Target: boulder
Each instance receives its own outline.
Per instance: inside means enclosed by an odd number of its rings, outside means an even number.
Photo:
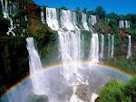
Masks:
[[[76,90],[76,94],[79,98],[85,102],[90,102],[91,96],[91,91],[88,85],[84,84],[79,84],[81,85],[78,85]]]
[[[45,95],[36,95],[32,96],[32,97],[30,101],[31,102],[48,102],[48,97]]]

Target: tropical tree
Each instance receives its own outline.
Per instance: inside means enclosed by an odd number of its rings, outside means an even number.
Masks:
[[[99,6],[95,9],[95,14],[99,16],[100,19],[104,19],[106,14],[105,9],[104,11],[103,7]]]

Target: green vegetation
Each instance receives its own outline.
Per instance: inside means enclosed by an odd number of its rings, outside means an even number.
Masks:
[[[7,20],[0,16],[0,27],[1,31],[0,32],[0,36],[2,36],[6,35],[6,31],[7,32],[10,25],[8,20]]]
[[[53,47],[56,48],[57,42],[56,44],[58,36],[56,31],[51,30],[48,26],[47,24],[42,24],[42,22],[38,20],[37,21],[36,20],[37,24],[35,28],[33,28],[33,27],[29,29],[29,35],[35,38],[39,52],[41,56],[44,56],[48,55],[50,51]],[[54,50],[56,50],[55,48]]]
[[[34,4],[32,0],[8,0],[12,2],[14,2],[19,4],[19,8],[17,13],[16,14],[13,18],[15,24],[19,24],[19,28],[18,26],[14,31],[15,32],[17,36],[13,37],[11,36],[7,36],[6,33],[7,32],[10,25],[8,20],[4,19],[2,13],[1,6],[0,9],[0,30],[1,28],[0,35],[0,64],[1,68],[0,75],[0,83],[1,81],[0,87],[4,87],[6,89],[14,84],[19,80],[27,75],[29,71],[28,64],[28,53],[26,47],[26,43],[25,39],[30,36],[35,38],[40,55],[48,58],[51,53],[55,53],[57,56],[58,46],[57,42],[58,37],[56,32],[50,29],[47,24],[42,24],[40,20],[40,7]],[[129,20],[131,23],[131,28],[127,30],[129,30],[132,37],[133,44],[135,44],[136,42],[136,15],[132,14],[123,15],[119,15],[113,12],[107,14],[104,9],[100,6],[94,10],[88,11],[85,7],[82,11],[80,8],[76,8],[75,12],[76,12],[78,16],[77,18],[80,29],[81,23],[81,14],[82,12],[87,13],[87,17],[88,16],[92,14],[98,16],[98,22],[94,27],[98,28],[98,32],[106,34],[110,32],[114,34],[115,34],[115,47],[119,48],[123,46],[121,45],[120,41],[120,38],[118,26],[118,21],[121,19],[125,20]],[[112,82],[107,85],[107,88],[104,88],[101,95],[105,95],[104,98],[108,92],[109,91],[111,92],[110,96],[113,94],[114,97],[113,102],[118,101],[127,102],[131,102],[131,100],[135,98],[134,97],[135,93],[131,91],[130,90],[134,89],[135,91],[134,86],[130,87],[131,83],[131,81],[129,84],[125,85],[117,81],[113,81],[113,84]],[[136,67],[135,69],[136,64],[136,60],[133,58],[127,60],[123,57],[119,57],[120,55],[116,57],[118,58],[113,59],[109,59],[105,62],[109,65],[117,67],[127,72],[134,74],[136,73]],[[85,40],[84,46],[87,51],[90,47],[91,46],[87,43],[90,42],[91,34],[87,31],[82,31],[82,33],[81,38]],[[31,14],[28,9],[28,5],[30,2],[36,6],[37,11],[34,15],[34,10]],[[63,10],[67,10],[67,8],[66,7],[62,7],[57,10],[59,13],[59,19],[60,17],[60,10],[65,9]],[[129,93],[133,94],[131,98],[129,96],[125,99],[123,99],[128,92]],[[102,102],[109,102],[106,99],[101,98]],[[128,86],[129,91],[124,89],[124,85],[126,87]],[[111,102],[112,97],[107,97],[109,101],[110,102]],[[26,20],[25,22],[25,16],[29,17],[27,22]],[[23,33],[23,38],[22,35],[23,29],[27,30],[25,31],[27,32]],[[111,90],[108,88],[113,86],[117,86],[112,88],[111,89]],[[126,92],[127,92],[126,94],[122,93],[122,90]],[[107,47],[107,39],[105,39],[106,44],[105,44]],[[86,50],[84,55],[88,55]],[[44,9],[46,8],[45,6]]]
[[[115,80],[113,80],[108,83],[103,87],[101,88],[100,93],[100,97],[99,102],[136,102],[136,77],[132,79],[128,82],[126,83],[125,84],[119,81]]]
[[[4,18],[3,17],[1,5],[0,6],[0,37],[2,35],[6,35],[7,30],[8,32],[8,27],[10,26],[9,21]]]
[[[13,85],[19,81],[27,75],[28,75],[29,71],[29,66],[28,53],[26,47],[26,43],[25,38],[21,37],[10,37],[4,36],[6,37],[0,37],[0,67],[1,65],[0,74],[0,83],[1,81],[0,88],[0,94],[6,91],[6,89]]]
[[[94,13],[96,16],[97,14],[100,19],[104,19],[106,15],[106,13],[104,9],[102,8],[104,7],[98,6],[95,10],[94,12],[96,13]]]
[[[124,101],[123,98],[124,100],[123,87],[125,85],[120,82],[116,80],[112,80],[114,81],[111,81],[102,88],[100,92],[100,98],[99,102],[124,102]]]
[[[125,71],[132,74],[136,74],[136,62],[135,64],[136,60],[136,59],[133,58],[127,59],[124,57],[117,57],[113,59],[108,59],[104,62],[108,65],[113,66],[120,69],[121,70]]]

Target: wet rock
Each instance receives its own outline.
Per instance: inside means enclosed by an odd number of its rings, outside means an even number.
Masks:
[[[31,98],[30,102],[48,102],[48,97],[45,95],[35,95]]]
[[[88,85],[82,84],[78,85],[78,86],[76,90],[76,94],[79,98],[85,102],[90,102],[91,96],[91,91]]]
[[[89,102],[98,102],[98,98],[99,99],[97,94],[93,93],[92,92],[91,101]]]
[[[97,97],[97,100],[96,98],[95,102],[99,102],[99,97]]]

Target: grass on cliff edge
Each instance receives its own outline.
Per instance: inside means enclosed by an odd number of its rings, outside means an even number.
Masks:
[[[136,59],[133,58],[127,59],[123,56],[124,57],[121,56],[113,59],[109,59],[105,61],[106,64],[117,68],[128,73],[132,74],[132,75],[136,74]]]

